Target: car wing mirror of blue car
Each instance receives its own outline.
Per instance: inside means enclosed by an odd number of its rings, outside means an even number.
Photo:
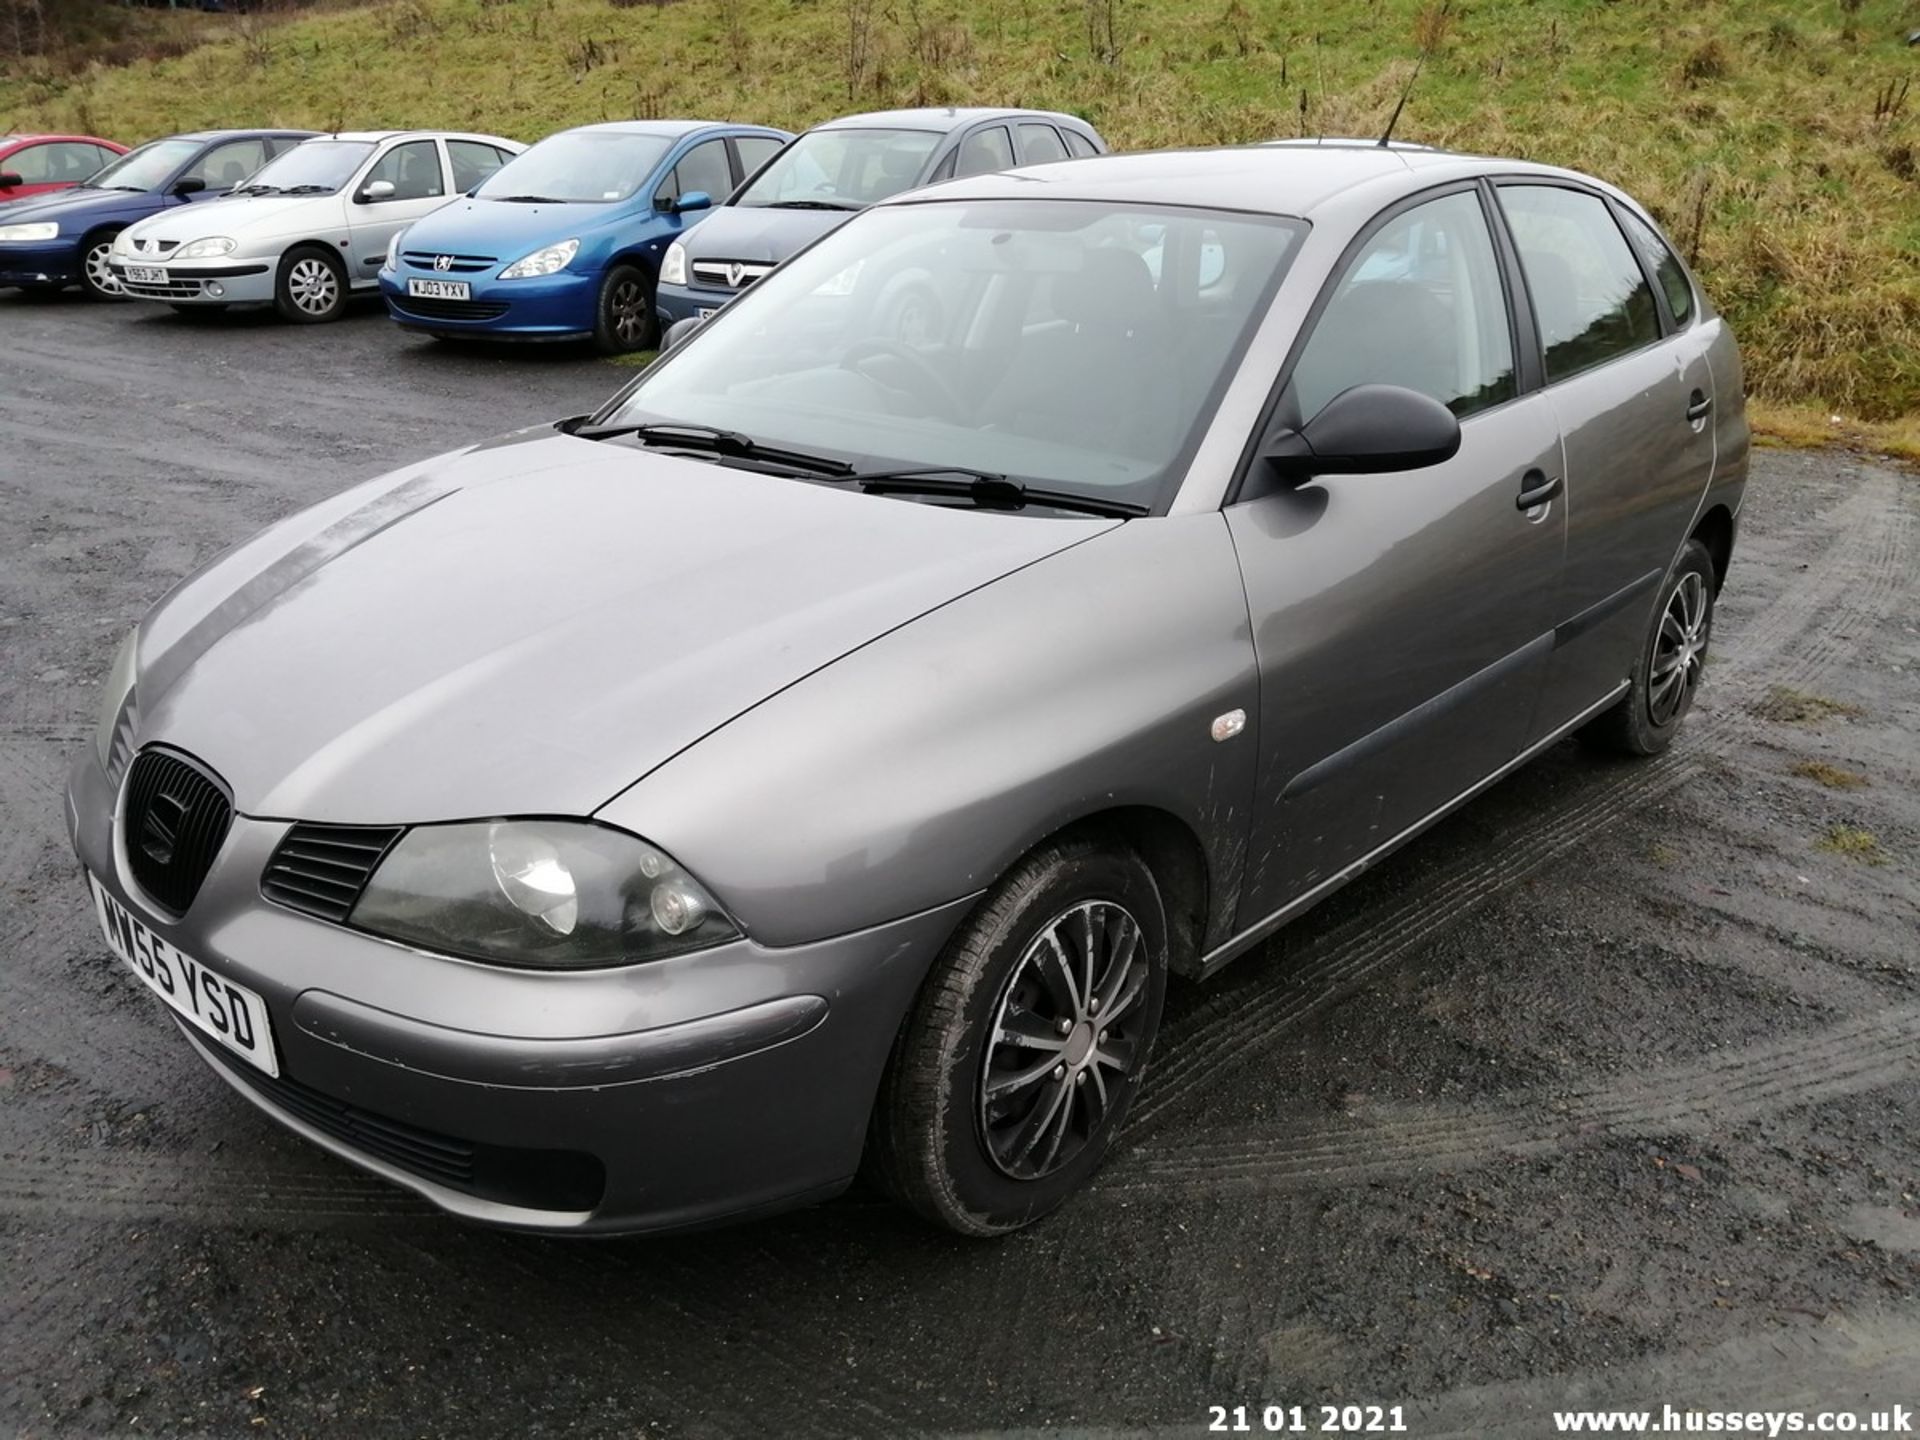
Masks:
[[[1457,453],[1462,439],[1458,420],[1447,407],[1424,393],[1394,385],[1368,384],[1351,387],[1332,398],[1306,424],[1271,437],[1260,453],[1274,479],[1293,486],[1323,475],[1389,473],[1421,468],[1445,462]]]
[[[682,213],[710,208],[713,203],[711,195],[704,191],[689,191],[675,198],[660,197],[656,199],[655,208],[664,213]]]
[[[185,198],[204,192],[208,187],[205,179],[198,177],[187,177],[179,180],[171,187],[171,194],[176,197]]]

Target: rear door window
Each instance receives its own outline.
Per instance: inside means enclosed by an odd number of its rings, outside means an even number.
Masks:
[[[773,137],[759,136],[738,136],[735,141],[741,164],[741,180],[753,174],[779,151],[785,142]]]
[[[1057,132],[1051,125],[1037,122],[1023,122],[1018,127],[1023,164],[1038,164],[1067,158],[1067,151]]]
[[[455,191],[464,193],[481,183],[501,167],[508,157],[495,147],[478,142],[463,140],[447,140],[447,147]]]
[[[1544,352],[1547,380],[1558,381],[1659,340],[1660,326],[1654,296],[1639,265],[1605,202],[1591,193],[1558,186],[1504,183],[1497,190],[1521,259]]]

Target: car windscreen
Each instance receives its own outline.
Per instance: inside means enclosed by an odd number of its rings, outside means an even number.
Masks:
[[[687,343],[658,362],[601,422],[614,425],[672,423],[736,432],[760,444],[837,457],[861,472],[907,467],[964,467],[1100,500],[1153,506],[1182,467],[1307,227],[1300,221],[1236,213],[1085,201],[1023,199],[913,204],[870,209],[755,284]]]
[[[667,137],[645,134],[585,130],[559,133],[541,141],[496,171],[476,192],[480,198],[532,202],[601,203],[625,200],[644,184],[672,145]]]
[[[748,207],[860,209],[912,187],[942,137],[938,132],[895,129],[837,128],[811,131],[790,144],[748,186],[733,203]]]
[[[280,193],[330,194],[344,186],[375,148],[374,142],[327,139],[314,139],[302,142],[268,163],[248,178],[242,190],[249,194]]]
[[[183,139],[162,139],[140,146],[106,165],[85,182],[89,187],[122,188],[141,191],[151,190],[163,183],[182,165],[201,150],[203,142]]]

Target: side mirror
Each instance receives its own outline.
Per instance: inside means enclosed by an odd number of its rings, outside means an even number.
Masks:
[[[0,172],[0,189],[11,189],[24,184],[24,179],[19,173],[11,172]]]
[[[376,180],[365,185],[357,198],[362,203],[374,203],[393,198],[395,191],[395,186],[393,182],[385,180]]]
[[[1352,387],[1331,399],[1303,428],[1282,434],[1266,444],[1262,457],[1278,479],[1296,485],[1321,475],[1390,473],[1421,468],[1445,462],[1457,453],[1462,439],[1458,420],[1446,406],[1424,394],[1400,386],[1369,384]]]
[[[710,208],[713,202],[709,193],[702,191],[693,191],[682,194],[673,204],[673,212],[682,213]]]
[[[706,322],[701,318],[696,316],[678,320],[663,333],[660,349],[663,354],[680,345]]]
[[[205,179],[197,177],[186,177],[176,182],[172,188],[171,192],[174,196],[183,198],[204,192],[208,187]]]

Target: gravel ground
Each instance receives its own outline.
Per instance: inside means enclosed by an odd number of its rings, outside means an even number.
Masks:
[[[95,934],[59,814],[64,767],[89,734],[96,685],[124,628],[178,577],[256,527],[364,476],[497,430],[590,407],[624,374],[576,353],[459,351],[404,339],[373,313],[319,333],[243,317],[196,323],[161,310],[0,296],[0,1430],[28,1436],[152,1433],[396,1436],[1005,1434],[1046,1429],[1203,1435],[1211,1405],[1403,1403],[1413,1436],[1550,1433],[1553,1405],[1881,1406],[1920,1401],[1920,775],[1920,640],[1915,609],[1920,481],[1844,455],[1760,455],[1704,694],[1675,751],[1651,764],[1604,763],[1567,745],[1541,759],[1208,986],[1176,988],[1153,1073],[1119,1154],[1089,1196],[1050,1222],[996,1245],[941,1238],[864,1194],[763,1224],[665,1241],[559,1242],[471,1229],[279,1132],[206,1070]]]

